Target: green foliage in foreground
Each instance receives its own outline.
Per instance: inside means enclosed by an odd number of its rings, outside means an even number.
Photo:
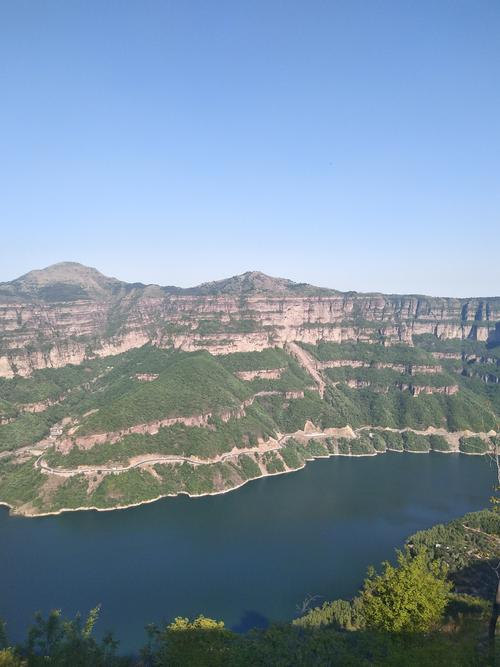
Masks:
[[[150,635],[155,645],[155,650],[149,649],[149,656],[154,664],[159,666],[182,665],[221,665],[230,658],[231,649],[236,639],[233,633],[225,627],[223,622],[200,616],[192,621],[186,618],[178,617],[162,630],[150,629]]]
[[[9,648],[0,650],[0,667],[27,667],[27,662],[15,654],[14,651]]]
[[[425,632],[435,628],[442,617],[451,591],[451,583],[446,580],[446,570],[435,560],[429,565],[425,551],[419,551],[414,557],[407,551],[397,553],[397,568],[388,562],[384,562],[384,569],[382,575],[376,575],[374,570],[369,572],[362,595],[363,616],[367,627],[392,632]]]
[[[481,641],[487,617],[483,603],[477,599],[452,594],[442,565],[437,561],[429,561],[428,554],[422,550],[414,554],[408,550],[398,554],[396,566],[385,562],[382,574],[370,573],[359,596],[350,601],[336,600],[310,610],[292,623],[273,624],[265,630],[253,630],[245,635],[239,635],[224,626],[223,622],[200,616],[192,620],[180,616],[162,627],[148,626],[148,643],[140,650],[140,657],[119,657],[116,642],[111,635],[98,642],[92,635],[99,608],[91,611],[87,619],[63,620],[59,611],[52,612],[46,619],[38,614],[24,644],[10,648],[0,626],[0,667],[248,667],[297,667],[419,666],[424,665],[461,667],[490,664]]]
[[[482,627],[481,620],[468,619],[453,633],[440,632],[421,634],[386,633],[374,631],[344,632],[330,626],[305,628],[286,624],[274,624],[265,630],[255,630],[242,637],[226,628],[222,622],[201,616],[193,620],[178,618],[163,628],[149,627],[150,642],[142,650],[140,659],[118,656],[111,637],[100,643],[92,637],[66,636],[66,629],[52,637],[49,645],[38,653],[28,653],[25,646],[0,650],[0,667],[249,667],[402,667],[423,667],[464,667],[488,665],[484,650],[478,647],[478,629]]]
[[[14,649],[4,649],[0,654],[0,667],[43,667],[47,665],[51,667],[119,667],[131,664],[129,659],[117,657],[116,652],[118,644],[109,634],[100,642],[96,641],[92,635],[99,612],[99,607],[90,611],[85,621],[78,615],[73,620],[67,620],[63,618],[59,610],[52,611],[45,620],[39,612],[35,616],[35,624],[29,629],[27,641],[23,645]]]
[[[365,626],[365,622],[363,608],[363,603],[361,597],[356,597],[352,600],[348,601],[340,599],[329,602],[325,602],[321,607],[311,608],[301,617],[293,621],[293,625],[307,628],[316,628],[328,626],[334,627],[340,630],[356,630]]]
[[[387,562],[383,563],[383,573],[377,574],[371,567],[360,595],[350,601],[339,600],[325,603],[321,607],[310,610],[303,616],[293,623],[302,627],[320,627],[328,625],[347,630],[369,629],[392,633],[409,633],[428,632],[437,628],[448,604],[452,585],[446,578],[446,567],[441,561],[429,560],[427,553],[423,548],[413,555],[408,548],[403,552],[397,551],[397,565]]]

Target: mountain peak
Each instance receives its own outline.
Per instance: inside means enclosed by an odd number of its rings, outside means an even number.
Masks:
[[[317,287],[304,283],[299,283],[288,279],[270,276],[260,271],[249,271],[221,280],[207,282],[192,288],[164,287],[139,283],[128,283],[104,275],[96,269],[76,262],[63,261],[41,269],[33,270],[10,282],[0,283],[0,294],[10,300],[39,300],[47,302],[108,299],[138,289],[148,295],[177,294],[204,296],[216,295],[237,296],[256,295],[260,294],[270,296],[313,296],[339,294],[334,290]]]
[[[44,300],[65,301],[103,297],[123,285],[121,281],[104,275],[94,268],[83,265],[79,263],[66,261],[54,264],[44,268],[31,271],[21,276],[10,283],[2,285],[3,290],[8,286],[12,292],[21,296],[30,296]]]
[[[33,283],[42,284],[56,280],[63,280],[66,282],[79,282],[91,276],[96,277],[105,277],[96,268],[89,267],[77,262],[67,261],[63,261],[48,266],[42,269],[35,269],[17,278],[14,282]]]
[[[304,283],[298,283],[288,279],[270,276],[260,271],[247,271],[247,272],[233,276],[229,278],[216,281],[206,282],[188,291],[202,295],[215,295],[219,294],[224,295],[242,295],[256,293],[262,293],[270,295],[316,294],[327,293],[335,293],[335,291],[317,287]]]

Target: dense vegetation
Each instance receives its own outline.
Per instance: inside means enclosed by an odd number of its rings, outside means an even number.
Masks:
[[[324,369],[323,373],[336,385],[326,393],[326,399],[345,421],[354,426],[369,424],[399,428],[425,429],[429,426],[444,427],[451,431],[470,429],[476,431],[498,430],[500,406],[500,385],[490,381],[482,362],[489,362],[488,373],[498,368],[500,348],[487,348],[485,344],[477,341],[440,340],[433,336],[415,336],[415,347],[400,345],[388,346],[364,343],[338,343],[321,342],[316,346],[302,345],[319,363],[332,361],[343,362],[343,366]],[[457,393],[443,395],[438,391],[447,387],[458,388]],[[423,387],[429,392],[413,396],[411,389]]]
[[[0,451],[16,449],[22,446],[33,444],[49,434],[49,427],[66,417],[77,418],[90,411],[109,405],[110,402],[136,388],[139,384],[135,377],[135,373],[159,372],[171,363],[171,352],[150,347],[145,347],[112,357],[90,360],[79,366],[68,366],[64,368],[35,371],[31,378],[0,379],[0,418],[18,416],[12,423],[0,425]],[[40,401],[56,401],[40,412],[34,414],[24,411],[31,405]]]
[[[363,361],[373,364],[381,362],[398,364],[437,365],[438,362],[435,360],[423,350],[405,345],[395,345],[387,347],[386,346],[360,342],[355,343],[347,342],[341,344],[329,342],[320,342],[317,346],[302,344],[304,348],[320,361],[341,360],[356,360]]]
[[[463,454],[485,454],[495,441],[484,433],[499,431],[500,384],[491,380],[500,360],[499,350],[475,341],[441,341],[431,336],[415,336],[415,346],[356,343],[302,345],[315,362],[327,385],[321,398],[312,376],[286,351],[280,348],[218,356],[203,351],[187,353],[147,346],[105,359],[91,358],[79,366],[37,371],[30,378],[0,379],[0,499],[30,512],[87,506],[106,507],[135,503],[174,493],[212,493],[231,488],[255,477],[298,469],[313,456],[340,455],[369,456],[386,450],[416,452],[447,452],[458,447]],[[256,450],[261,443],[303,430],[307,424],[312,431],[349,426],[358,431],[355,439],[330,437],[288,446],[263,454]],[[86,469],[88,474],[50,480],[33,467],[42,451],[45,464],[53,468]],[[111,467],[125,468],[138,457],[155,456],[149,469],[132,469],[109,475]],[[206,415],[206,424],[180,423],[159,427],[154,423],[169,418],[187,418]],[[439,435],[421,435],[430,427],[459,432],[454,441]],[[123,434],[89,447],[94,434],[119,432]],[[253,448],[244,468],[236,452]],[[150,424],[142,433],[126,432],[131,427]],[[330,362],[343,363],[338,367],[323,367]],[[232,451],[231,460],[220,459]],[[57,435],[48,437],[53,426]],[[202,460],[205,466],[191,465]]]
[[[159,375],[158,379],[150,382],[140,383],[130,391],[114,400],[84,420],[78,430],[78,434],[114,431],[140,423],[144,423],[173,416],[186,416],[230,409],[239,407],[242,401],[252,396],[250,390],[240,381],[227,371],[207,352],[173,355],[171,363]]]

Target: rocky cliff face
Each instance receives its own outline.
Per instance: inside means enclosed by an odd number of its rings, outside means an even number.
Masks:
[[[431,334],[444,338],[469,338],[481,340],[500,338],[500,297],[468,299],[439,298],[374,294],[344,293],[270,277],[254,272],[188,289],[126,283],[104,276],[94,269],[71,263],[63,263],[38,271],[34,271],[11,282],[0,284],[0,376],[29,375],[34,369],[63,366],[97,356],[109,356],[149,343],[162,347],[173,347],[190,351],[204,348],[215,354],[259,350],[272,346],[282,346],[291,341],[314,343],[321,341],[383,341],[387,344],[402,342],[411,344],[413,334]]]

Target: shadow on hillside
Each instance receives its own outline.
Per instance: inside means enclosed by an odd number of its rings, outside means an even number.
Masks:
[[[493,600],[498,582],[497,575],[493,568],[499,564],[497,559],[483,560],[475,562],[450,576],[455,585],[456,593],[472,595],[483,598],[487,600]]]

